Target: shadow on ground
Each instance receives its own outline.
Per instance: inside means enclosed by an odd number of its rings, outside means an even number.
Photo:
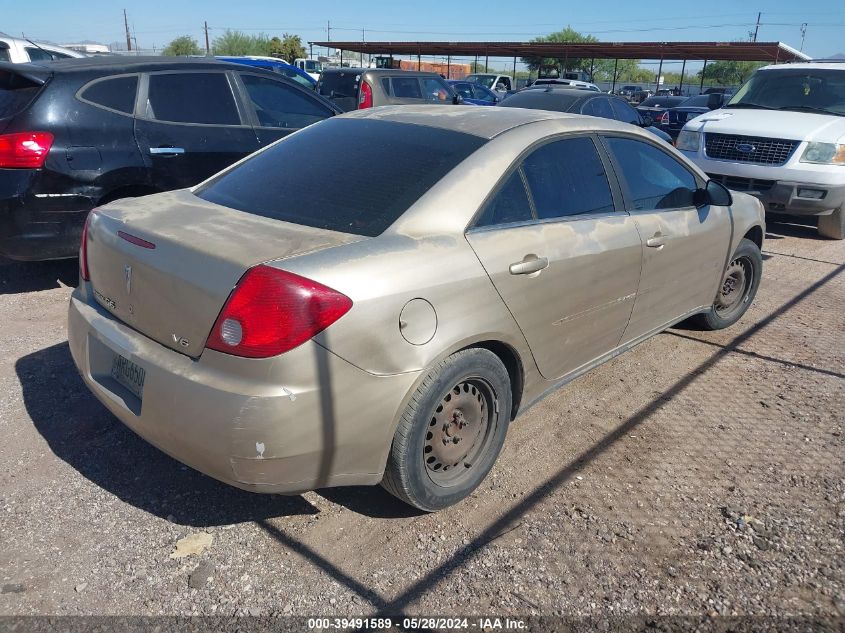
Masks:
[[[17,262],[0,257],[0,294],[16,294],[57,288],[63,285],[73,287],[78,286],[78,258],[41,262]]]
[[[815,240],[825,240],[826,238],[819,236],[817,228],[817,218],[814,216],[790,216],[774,214],[767,214],[766,219],[766,240],[779,240],[785,237],[794,237]]]
[[[92,482],[131,505],[179,524],[201,527],[230,524],[291,515],[315,514],[319,511],[301,496],[260,495],[240,490],[219,482],[181,464],[147,443],[127,428],[96,400],[84,384],[73,363],[67,343],[61,343],[21,358],[15,367],[22,386],[24,402],[29,416],[54,453]]]

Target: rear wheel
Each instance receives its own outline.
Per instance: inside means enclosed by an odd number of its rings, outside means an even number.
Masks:
[[[818,231],[821,236],[833,239],[840,240],[845,239],[845,206],[842,206],[829,215],[818,216]]]
[[[409,504],[424,511],[436,511],[458,502],[475,490],[492,467],[503,445],[509,423],[512,397],[507,370],[496,355],[486,349],[467,349],[450,356],[431,370],[414,393],[403,415],[395,434],[382,485],[390,493]]]
[[[714,330],[726,328],[737,322],[751,305],[758,289],[762,271],[762,257],[759,247],[750,240],[743,238],[727,266],[715,301],[709,310],[695,318],[698,325],[707,330]]]

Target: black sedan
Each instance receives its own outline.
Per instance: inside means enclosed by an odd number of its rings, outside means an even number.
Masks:
[[[652,126],[651,120],[643,118],[623,97],[587,90],[549,86],[535,87],[519,91],[500,103],[497,107],[510,107],[545,110],[588,115],[611,119],[635,125],[646,129],[662,140],[671,143],[671,138],[664,132]]]
[[[656,124],[669,109],[680,105],[689,98],[681,96],[654,96],[645,100],[635,107],[644,118],[648,117]]]
[[[691,97],[678,106],[668,109],[664,115],[655,120],[655,125],[675,139],[688,121],[700,115],[722,107],[732,96],[719,93],[711,93]]]

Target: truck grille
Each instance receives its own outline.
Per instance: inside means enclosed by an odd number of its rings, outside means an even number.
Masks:
[[[776,182],[772,180],[752,179],[748,178],[709,173],[708,175],[711,179],[721,183],[728,188],[737,191],[751,191],[762,192],[767,191],[773,187]]]
[[[707,157],[717,159],[769,165],[782,165],[788,160],[798,145],[800,141],[711,133],[706,133],[704,138]]]

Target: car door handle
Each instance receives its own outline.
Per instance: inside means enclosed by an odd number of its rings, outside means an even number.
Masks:
[[[659,231],[652,236],[652,237],[647,239],[646,243],[647,247],[656,248],[664,247],[666,236]]]
[[[180,155],[185,153],[185,149],[180,147],[162,146],[157,147],[153,147],[149,148],[149,152],[151,155],[170,156]]]
[[[549,263],[547,258],[538,256],[533,254],[527,254],[521,262],[512,263],[509,267],[510,274],[515,275],[532,274],[540,271],[548,267]]]

